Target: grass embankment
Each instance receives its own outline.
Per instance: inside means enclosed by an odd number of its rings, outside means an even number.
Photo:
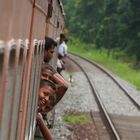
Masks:
[[[138,90],[139,89],[140,91],[140,70],[136,70],[131,67],[129,63],[126,63],[119,59],[119,60],[114,59],[112,56],[110,56],[108,57],[106,50],[98,50],[93,46],[77,45],[70,45],[69,43],[69,52],[70,52],[83,56],[100,64],[109,69],[113,72],[115,73],[122,78],[136,86]]]

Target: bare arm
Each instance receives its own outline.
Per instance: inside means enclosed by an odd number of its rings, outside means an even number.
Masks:
[[[37,116],[36,120],[40,129],[41,132],[45,139],[46,140],[52,140],[52,137],[50,132],[48,128],[47,128],[41,115],[37,114]]]
[[[53,75],[53,80],[57,85],[56,96],[56,100],[55,105],[59,102],[66,92],[68,88],[68,84],[67,83],[60,74],[57,73]]]
[[[42,79],[44,79],[48,80],[48,79],[55,83],[56,87],[57,87],[55,92],[56,94],[56,100],[53,106],[55,106],[61,99],[64,95],[68,88],[68,84],[67,84],[66,80],[64,80],[62,76],[58,73],[56,72],[52,66],[48,65],[47,64],[42,73]]]

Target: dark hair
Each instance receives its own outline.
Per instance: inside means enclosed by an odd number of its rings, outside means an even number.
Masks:
[[[68,38],[65,38],[64,42],[65,40],[66,44],[68,42]]]
[[[49,37],[45,37],[45,50],[49,50],[50,49],[54,46],[55,48],[57,45],[57,44],[53,39]]]
[[[62,32],[60,35],[60,39],[65,39],[65,36]]]
[[[64,57],[62,55],[58,54],[58,59],[62,59]]]
[[[40,84],[40,88],[45,87],[43,86],[47,85],[53,88],[54,89],[56,89],[56,87],[55,83],[49,80],[41,79]]]

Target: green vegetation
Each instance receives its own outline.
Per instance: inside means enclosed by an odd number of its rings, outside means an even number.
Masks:
[[[130,82],[140,89],[140,30],[140,0],[75,0],[63,0],[64,7],[66,14],[66,24],[70,33],[70,44],[74,44],[68,49],[71,51],[79,54],[97,62],[101,64],[110,69],[118,75]],[[94,45],[84,45],[86,44],[96,44]],[[85,42],[83,43],[80,42]]]
[[[63,120],[67,123],[71,125],[81,124],[86,123],[89,121],[89,117],[85,115],[67,115],[63,117]]]
[[[70,34],[70,36],[78,37],[82,41],[86,43],[94,43],[98,49],[102,49],[105,48],[107,52],[108,56],[112,55],[115,50],[116,52],[116,49],[123,54],[127,55],[128,58],[133,64],[137,69],[140,69],[140,0],[75,0],[65,0],[61,2],[63,2],[65,11],[66,13],[66,18],[67,26],[69,30]]]
[[[83,44],[78,41],[77,41],[73,43],[75,43],[75,45],[69,44],[69,51],[76,54],[80,55],[96,62],[100,64],[109,69],[127,81],[128,81],[134,85],[139,89],[140,89],[140,70],[135,70],[132,66],[132,64],[128,62],[126,64],[123,59],[117,59],[113,57],[112,56],[108,57],[107,50],[103,49],[98,49],[94,46],[96,45],[89,45]]]

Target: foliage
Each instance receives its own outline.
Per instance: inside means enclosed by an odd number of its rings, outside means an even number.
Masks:
[[[78,1],[70,0],[63,0],[65,10],[67,14],[67,25],[69,29],[71,34],[70,35],[80,39],[81,40],[86,43],[95,43],[98,49],[104,48],[107,49],[108,55],[108,56],[112,55],[112,54],[116,49],[122,51],[126,54],[131,57],[135,58],[135,62],[134,60],[135,67],[139,67],[140,65],[140,11],[140,0],[85,0],[76,0]]]
[[[140,70],[135,70],[132,66],[131,60],[129,60],[126,54],[122,51],[116,49],[116,50],[112,56],[108,57],[107,51],[108,50],[104,48],[100,49],[98,49],[94,46],[96,45],[89,45],[93,47],[87,47],[90,49],[86,50],[87,46],[86,44],[79,44],[77,47],[77,44],[69,44],[69,51],[80,55],[89,59],[95,61],[100,64],[104,66],[112,71],[118,75],[122,78],[136,86],[139,90],[140,88]],[[124,59],[121,59],[120,58],[124,56],[126,56],[127,63],[124,62]],[[113,57],[115,56],[119,58],[119,59],[117,59]]]

